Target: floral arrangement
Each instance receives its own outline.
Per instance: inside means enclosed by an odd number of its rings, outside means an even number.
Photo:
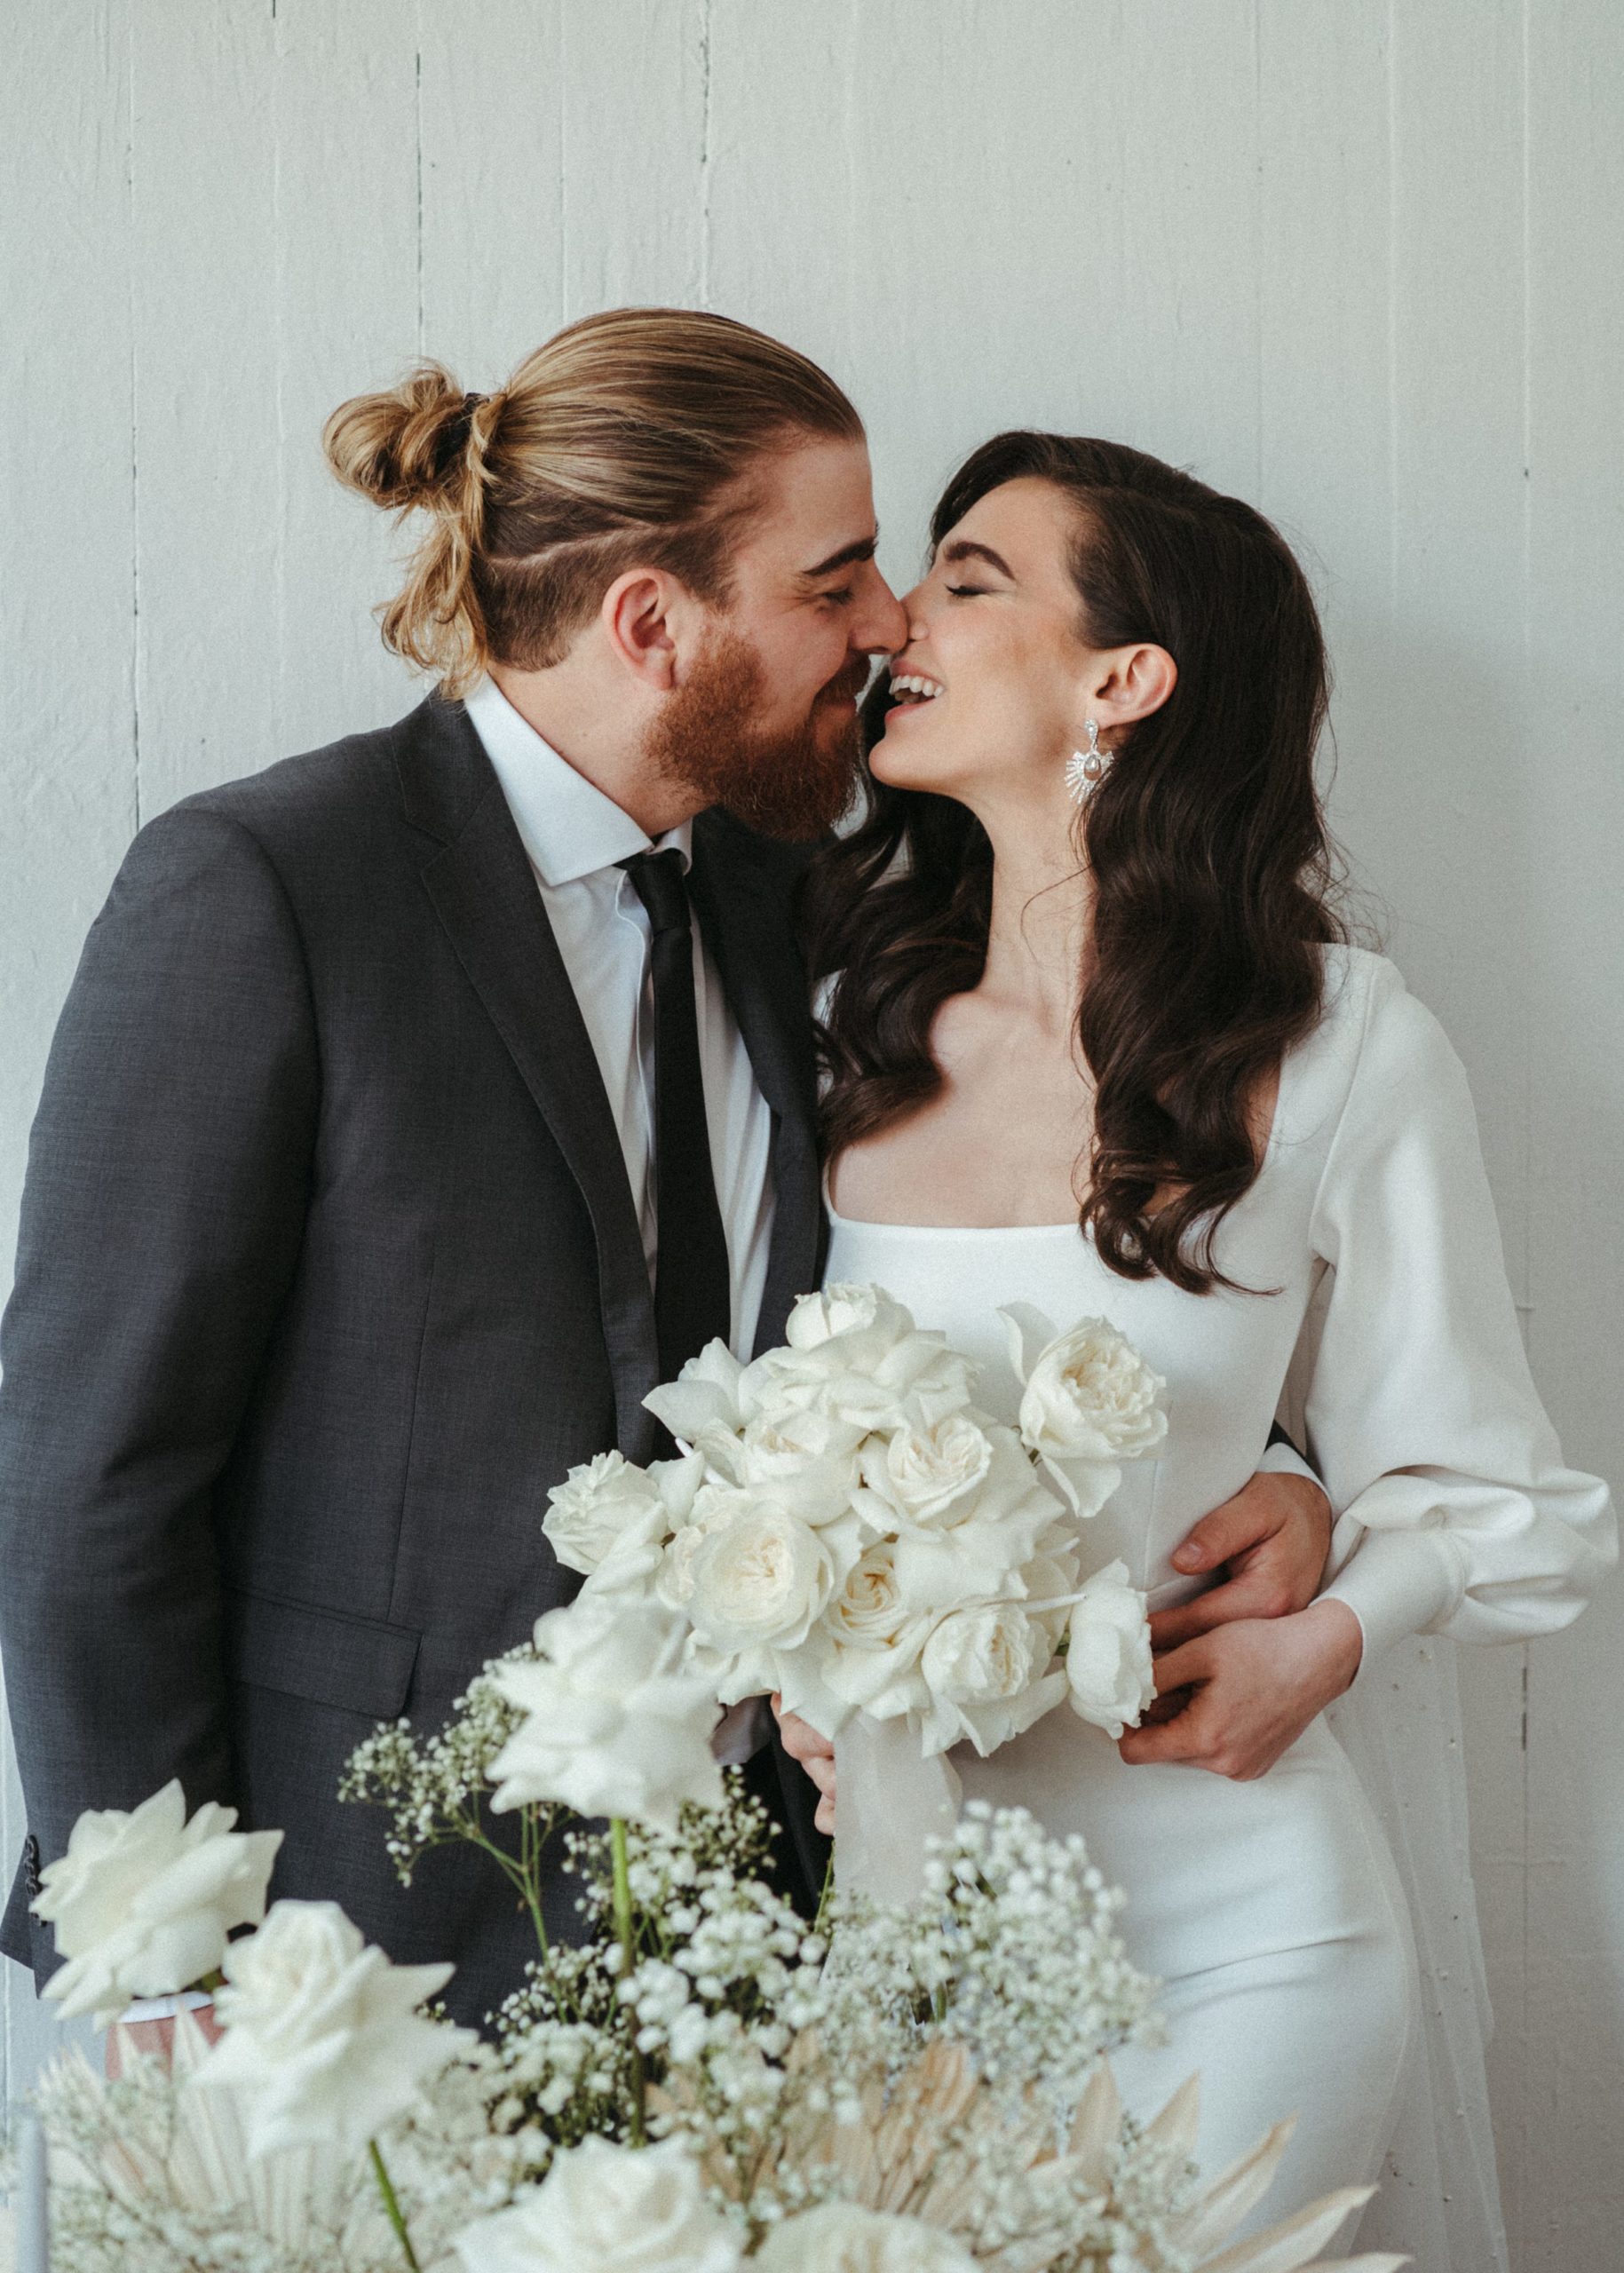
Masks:
[[[646,1401],[685,1452],[641,1469],[614,1452],[574,1470],[552,1493],[544,1528],[561,1563],[586,1575],[586,1595],[660,1605],[687,1621],[683,1660],[725,1705],[772,1691],[830,1738],[858,1712],[881,1721],[906,1716],[930,1756],[967,1739],[985,1755],[1062,1701],[1114,1737],[1138,1721],[1153,1691],[1145,1604],[1118,1561],[1081,1580],[1083,1528],[1119,1486],[1122,1462],[1152,1454],[1167,1432],[1160,1380],[1107,1320],[1086,1319],[1064,1333],[1025,1305],[1002,1311],[1023,1391],[1018,1428],[1006,1427],[973,1406],[976,1367],[877,1287],[834,1285],[796,1303],[784,1343],[745,1366],[717,1341]]]
[[[893,1911],[839,1904],[812,1930],[764,1883],[768,1821],[730,1774],[720,1806],[682,1803],[674,1829],[615,1821],[606,1833],[563,1831],[588,1936],[578,1947],[543,1946],[486,2044],[418,2009],[448,1969],[393,1968],[329,1904],[277,1903],[255,1933],[226,1949],[216,2046],[182,2013],[173,2063],[126,2055],[120,2080],[104,2083],[76,2054],[58,2061],[38,2095],[52,2145],[55,2263],[96,2273],[383,2273],[402,2266],[452,2273],[1292,2273],[1310,2261],[1369,2190],[1338,2193],[1256,2239],[1214,2254],[1264,2195],[1291,2133],[1285,2122],[1204,2194],[1190,2158],[1198,2108],[1193,2084],[1147,2126],[1123,2114],[1104,2054],[1153,2026],[1153,1986],[1127,1962],[1115,1926],[1120,1905],[1075,1840],[1054,1841],[1021,1812],[972,1806],[927,1859],[927,1904]],[[415,1789],[397,1786],[403,1816],[437,1789],[442,1825],[474,1797],[471,1770],[494,1795],[501,1754],[526,1734],[525,1715],[502,1702],[495,1667],[450,1730],[412,1753]],[[533,1869],[562,1811],[527,1800]],[[1342,2273],[1392,2273],[1398,2261],[1367,2256]],[[413,1829],[400,1866],[440,1834]]]
[[[230,1809],[186,1810],[174,1785],[133,1812],[85,1816],[36,1901],[63,1947],[62,2008],[115,2015],[129,1998],[208,1986],[219,2040],[180,2013],[171,2062],[139,2055],[124,2031],[115,2082],[70,2055],[49,2070],[38,2095],[51,2153],[56,2264],[89,2273],[1296,2273],[1368,2192],[1341,2192],[1253,2241],[1222,2248],[1265,2192],[1291,2128],[1284,2123],[1203,2195],[1192,2161],[1194,2083],[1147,2124],[1121,2108],[1106,2055],[1154,2029],[1153,1985],[1128,1962],[1109,1890],[1078,1839],[1053,1840],[1024,1811],[972,1806],[925,1849],[920,1898],[894,1905],[831,1890],[810,1927],[772,1888],[770,1821],[710,1752],[717,1701],[776,1685],[815,1716],[908,1719],[927,1754],[966,1737],[986,1749],[1066,1698],[1103,1726],[1137,1715],[1144,1604],[1112,1570],[1080,1585],[1079,1528],[1163,1430],[1153,1374],[1097,1321],[1060,1336],[1033,1312],[1008,1314],[1024,1394],[1018,1430],[1002,1430],[970,1405],[971,1368],[875,1288],[833,1288],[796,1306],[787,1349],[741,1367],[714,1346],[651,1401],[685,1449],[643,1471],[609,1456],[555,1492],[546,1527],[587,1586],[477,1677],[440,1731],[385,1724],[353,1755],[344,1794],[388,1810],[387,1849],[407,1886],[424,1853],[450,1841],[478,1845],[535,1921],[537,1952],[481,2040],[429,2008],[452,1969],[393,1965],[330,1903],[265,1902],[277,1833],[237,1833]],[[579,1939],[549,1941],[541,1897],[558,1850],[578,1887]],[[1366,2257],[1343,2273],[1391,2273],[1398,2260]]]

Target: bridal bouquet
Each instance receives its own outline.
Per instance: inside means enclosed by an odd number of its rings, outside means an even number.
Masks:
[[[742,1365],[717,1341],[646,1401],[685,1452],[641,1469],[613,1452],[574,1470],[552,1493],[543,1526],[561,1563],[586,1575],[586,1597],[661,1605],[686,1621],[683,1667],[704,1678],[724,1705],[771,1691],[830,1738],[857,1713],[879,1722],[906,1717],[930,1757],[966,1738],[985,1755],[1062,1701],[1114,1737],[1137,1722],[1153,1692],[1145,1603],[1120,1561],[1082,1576],[1084,1528],[1120,1485],[1122,1462],[1152,1454],[1167,1431],[1158,1378],[1108,1321],[1087,1319],[1063,1333],[1025,1305],[1002,1312],[1023,1391],[1018,1427],[1003,1426],[973,1404],[977,1368],[876,1286],[832,1286],[795,1305],[783,1345]]]

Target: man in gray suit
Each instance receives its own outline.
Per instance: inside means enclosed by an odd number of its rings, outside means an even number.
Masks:
[[[0,1341],[0,1636],[30,1826],[0,1945],[46,1978],[55,1956],[28,1904],[82,1809],[133,1806],[169,1779],[286,1833],[274,1891],[336,1900],[399,1960],[456,1960],[453,2010],[478,2021],[519,1979],[530,1928],[500,1876],[467,1849],[429,1857],[408,1897],[392,1875],[378,1818],[336,1796],[346,1755],[377,1719],[438,1724],[472,1672],[574,1590],[540,1530],[548,1486],[612,1445],[640,1461],[661,1448],[643,1397],[717,1333],[743,1354],[780,1341],[789,1303],[820,1279],[822,1238],[808,993],[790,917],[804,851],[847,804],[856,777],[856,706],[872,657],[903,644],[902,612],[878,574],[867,456],[857,413],[825,374],[780,344],[717,317],[645,309],[590,319],[538,350],[498,395],[466,396],[435,368],[336,414],[327,447],[340,478],[385,507],[421,509],[427,531],[384,634],[440,685],[406,719],[185,801],[141,832],[91,932],[55,1041],[31,1147],[14,1292]],[[1273,1479],[1245,1520],[1312,1565],[1317,1493]],[[754,1767],[775,1775],[804,1881],[818,1872],[810,1786],[774,1746]],[[551,1889],[550,1929],[574,1929],[568,1883]]]

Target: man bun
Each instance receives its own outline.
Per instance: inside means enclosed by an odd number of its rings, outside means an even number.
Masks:
[[[422,507],[456,510],[461,504],[471,471],[470,455],[482,455],[491,421],[479,415],[493,399],[463,391],[443,365],[430,360],[419,365],[394,389],[352,398],[331,415],[323,432],[324,454],[339,481],[384,508],[401,511]]]

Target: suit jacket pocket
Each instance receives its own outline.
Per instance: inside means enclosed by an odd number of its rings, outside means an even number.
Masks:
[[[422,1637],[416,1631],[238,1589],[227,1590],[227,1664],[231,1676],[244,1683],[377,1720],[395,1719],[404,1709]]]

